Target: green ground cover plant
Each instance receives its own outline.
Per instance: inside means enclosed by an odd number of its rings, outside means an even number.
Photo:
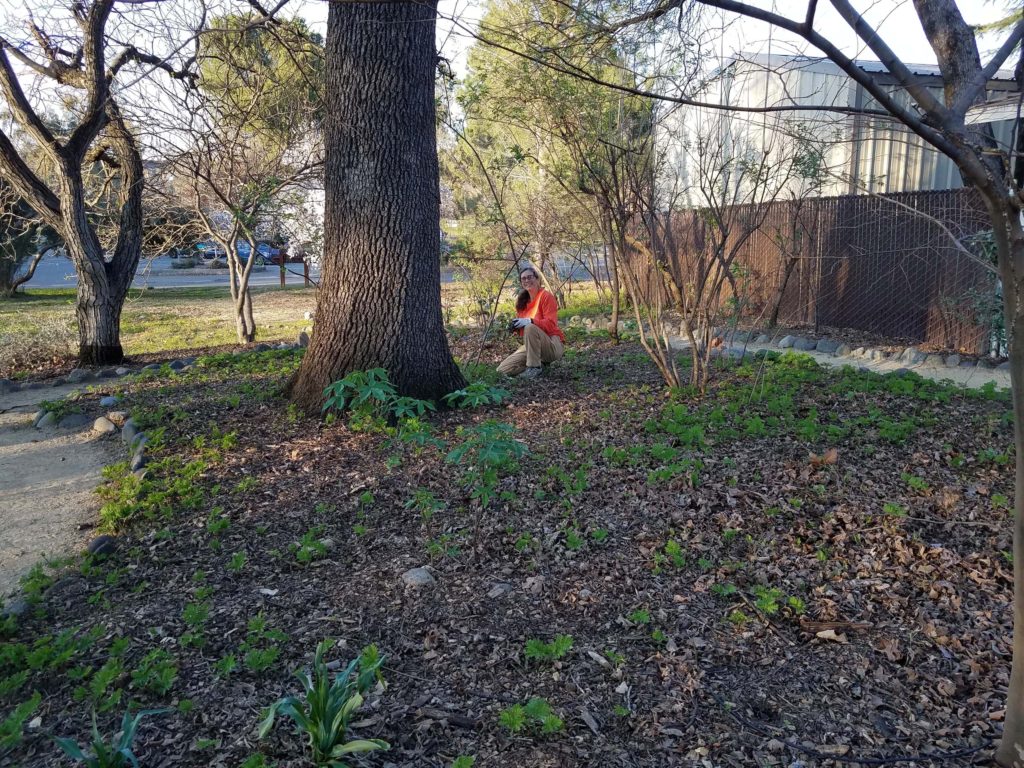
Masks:
[[[124,381],[125,399],[153,429],[163,429],[144,479],[113,469],[107,498],[121,545],[113,555],[41,568],[28,580],[30,609],[6,626],[0,646],[0,719],[5,717],[0,762],[39,768],[67,758],[31,721],[60,719],[60,735],[88,744],[93,711],[100,734],[115,734],[125,708],[172,706],[157,728],[143,727],[131,747],[142,764],[207,765],[215,753],[229,765],[298,765],[313,753],[284,728],[273,728],[257,746],[221,734],[253,732],[261,704],[296,692],[290,670],[308,669],[313,645],[326,634],[340,638],[329,653],[345,659],[372,643],[388,658],[343,737],[386,740],[393,748],[375,760],[409,768],[474,756],[477,764],[589,764],[595,746],[613,743],[659,767],[678,764],[683,747],[714,731],[700,758],[754,765],[769,755],[734,716],[775,724],[799,744],[830,732],[851,758],[931,754],[940,728],[948,750],[980,748],[995,733],[1008,630],[1012,440],[1005,399],[997,392],[976,394],[918,379],[819,369],[798,356],[777,356],[720,369],[705,399],[684,389],[665,393],[637,346],[587,336],[574,343],[577,356],[528,389],[512,383],[501,402],[373,416],[366,428],[352,429],[350,410],[332,420],[291,411],[282,392],[303,353],[288,351],[206,356],[173,380],[154,375]],[[877,698],[902,737],[865,748],[858,734],[877,731]],[[300,564],[292,545],[328,541],[329,554]],[[410,588],[401,575],[428,564],[434,583]],[[461,360],[475,359],[478,336],[451,342]],[[480,364],[494,365],[507,349],[486,348]]]

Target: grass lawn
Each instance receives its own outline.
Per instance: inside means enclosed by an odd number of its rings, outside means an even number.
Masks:
[[[292,671],[309,666],[318,642],[331,638],[327,659],[343,664],[373,643],[384,657],[382,685],[370,685],[349,737],[385,739],[391,747],[353,764],[448,768],[462,755],[482,766],[780,766],[916,757],[925,764],[964,765],[987,757],[1001,721],[1009,669],[1012,577],[1008,560],[1013,461],[1009,404],[995,391],[965,392],[917,378],[820,369],[806,357],[790,355],[720,371],[708,396],[665,391],[638,345],[571,333],[571,357],[528,386],[512,381],[506,402],[437,413],[390,428],[369,418],[313,420],[297,412],[277,393],[302,354],[293,351],[206,358],[179,377],[154,375],[116,383],[149,434],[153,461],[141,482],[119,465],[110,470],[103,521],[122,535],[120,551],[107,560],[75,560],[57,573],[37,572],[25,585],[33,607],[0,644],[0,720],[0,765],[53,766],[59,759],[49,733],[85,741],[94,710],[102,733],[111,734],[127,706],[168,709],[142,722],[135,749],[143,765],[305,766],[303,739],[281,719],[262,741],[255,732],[265,706],[300,689]],[[403,573],[428,566],[436,583],[406,587]],[[508,351],[503,340],[484,351],[481,377]],[[476,336],[452,340],[459,357],[473,358]],[[90,415],[101,412],[89,397],[81,404]]]
[[[232,303],[227,287],[175,288],[132,291],[126,301],[122,317],[122,343],[127,356],[173,354],[177,351],[237,344]],[[75,289],[41,289],[29,291],[15,299],[0,300],[0,370],[0,375],[51,365],[57,359],[69,364],[77,349],[77,334],[74,313]],[[258,341],[295,341],[300,331],[310,324],[303,315],[315,307],[314,289],[298,288],[257,287],[252,290]]]

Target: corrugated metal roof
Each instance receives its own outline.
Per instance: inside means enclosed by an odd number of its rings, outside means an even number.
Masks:
[[[1022,112],[1021,95],[995,100],[984,104],[977,105],[968,109],[965,118],[965,124],[977,124],[1010,120],[1016,120]]]
[[[769,67],[805,68],[822,66],[837,73],[842,71],[836,64],[826,57],[799,55],[754,53],[756,54],[740,54],[733,61],[747,61]],[[941,77],[941,70],[936,64],[904,63],[913,75],[925,77]],[[890,72],[881,62],[868,59],[855,59],[856,66],[866,72],[877,74]],[[1004,69],[999,71],[992,77],[990,81],[1014,81],[1014,71]]]

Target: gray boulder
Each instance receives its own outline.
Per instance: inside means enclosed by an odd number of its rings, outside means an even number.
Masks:
[[[116,378],[117,376],[116,370],[112,368],[105,368],[100,371],[96,374],[97,378]]]
[[[800,351],[811,351],[816,349],[817,341],[812,339],[798,337],[793,344],[793,349]]]
[[[0,610],[0,616],[7,618],[20,618],[26,614],[30,609],[30,605],[25,599],[17,598],[6,604]]]
[[[159,371],[162,367],[160,363],[150,363],[143,367],[142,370],[151,371]]]
[[[71,413],[63,417],[60,421],[57,427],[64,429],[75,429],[83,427],[89,424],[91,420],[89,416],[81,413]]]
[[[402,576],[402,580],[405,585],[409,587],[422,587],[434,585],[435,580],[432,574],[426,568],[418,567],[407,570]]]
[[[5,378],[0,378],[0,394],[11,390],[17,385],[12,380]]]
[[[904,363],[910,365],[918,365],[924,362],[927,357],[927,354],[922,352],[915,347],[911,346],[904,350],[899,359]]]
[[[121,435],[122,442],[128,445],[130,445],[138,433],[138,427],[132,418],[128,418],[124,423],[122,428]]]
[[[268,351],[272,349],[272,345],[265,343],[261,343],[253,347],[252,351],[255,352],[260,353]]]
[[[959,354],[953,354],[946,357],[944,362],[946,367],[954,368],[959,367],[961,362],[961,358]]]
[[[48,411],[44,409],[39,409],[35,414],[33,418],[33,427],[38,427],[39,423],[46,415]]]
[[[96,419],[93,424],[93,431],[102,434],[111,434],[117,431],[117,427],[111,420],[106,417],[101,416]]]
[[[57,422],[56,415],[52,412],[48,411],[36,422],[35,426],[40,429],[55,426]]]
[[[92,378],[92,374],[87,370],[79,368],[76,368],[69,373],[66,378],[68,383],[75,384],[81,383]]]
[[[844,343],[840,343],[834,351],[834,355],[838,357],[845,357],[852,356],[854,351],[852,347],[848,344]]]
[[[815,346],[816,351],[825,354],[836,354],[837,350],[840,346],[839,342],[828,339],[820,339]]]
[[[138,451],[133,456],[130,465],[130,469],[133,473],[143,469],[148,464],[148,460],[143,451]]]
[[[943,356],[938,354],[933,353],[926,355],[925,359],[924,364],[935,367],[940,367],[944,365],[944,360]]]
[[[770,335],[764,334],[759,334],[753,343],[760,344],[766,344],[770,343],[771,339]]]
[[[778,346],[784,349],[788,348],[792,348],[797,340],[797,337],[790,335],[785,336],[779,341]]]
[[[172,370],[177,371],[183,370],[188,365],[182,360],[178,359],[171,362],[169,366]]]
[[[130,369],[124,367],[120,367],[115,369],[115,373],[118,377],[122,377],[130,373]]]
[[[110,535],[102,535],[93,539],[87,546],[87,551],[90,555],[99,556],[106,556],[111,555],[117,550],[118,544],[116,538]]]
[[[130,451],[138,452],[143,451],[149,440],[144,432],[138,432],[132,439],[129,444]]]
[[[114,396],[106,396],[101,398],[99,402],[100,406],[106,408],[110,408],[116,406],[118,402],[118,398]]]

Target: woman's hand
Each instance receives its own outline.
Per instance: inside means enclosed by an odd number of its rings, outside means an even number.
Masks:
[[[519,318],[514,321],[513,325],[516,329],[520,329],[524,328],[529,325],[532,324],[532,320],[529,318]]]

